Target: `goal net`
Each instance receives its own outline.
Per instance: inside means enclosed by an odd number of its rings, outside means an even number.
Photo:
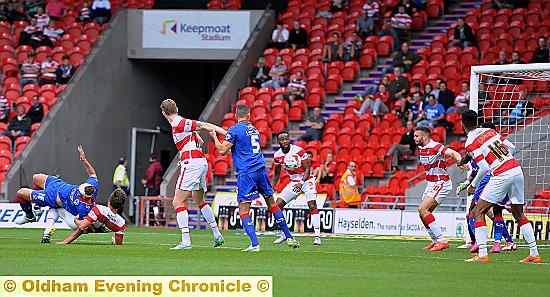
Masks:
[[[507,65],[497,65],[473,66],[471,71],[470,102],[470,109],[477,111],[480,116],[480,123],[487,122],[493,122],[501,134],[509,139],[516,147],[516,157],[522,165],[525,179],[525,196],[528,209],[533,212],[548,213],[548,208],[550,201],[538,201],[534,203],[533,198],[540,198],[536,194],[550,187],[550,64],[511,64]]]

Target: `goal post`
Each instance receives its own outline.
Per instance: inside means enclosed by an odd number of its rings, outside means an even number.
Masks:
[[[470,99],[469,108],[479,113],[479,123],[490,122],[495,124],[498,131],[510,140],[516,147],[516,157],[522,165],[525,179],[525,198],[529,200],[534,197],[537,191],[550,188],[550,63],[540,63],[536,64],[516,64],[471,66]]]

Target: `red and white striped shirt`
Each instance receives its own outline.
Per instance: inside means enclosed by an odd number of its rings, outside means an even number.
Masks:
[[[420,163],[424,165],[426,177],[426,181],[433,182],[440,180],[446,181],[450,180],[449,174],[447,173],[446,168],[445,153],[447,149],[443,144],[434,141],[430,139],[429,143],[423,147],[419,146]]]
[[[171,123],[173,139],[178,151],[180,152],[180,158],[182,161],[187,159],[204,158],[204,154],[200,149],[200,145],[196,135],[193,131],[197,130],[197,121],[184,118],[180,116],[176,116]]]
[[[41,67],[42,77],[51,80],[55,80],[57,77],[56,71],[58,67],[58,63],[56,61],[52,60],[51,62],[45,61],[41,64]],[[49,69],[50,68],[55,68],[55,71],[53,72],[49,72],[45,69]]]
[[[370,19],[372,17],[379,12],[380,8],[380,3],[379,5],[378,1],[372,1],[371,3],[367,3],[363,6],[363,10],[365,10],[367,14],[367,15]]]
[[[274,157],[274,164],[279,165],[289,174],[291,181],[301,181],[305,172],[305,168],[303,165],[308,159],[308,155],[304,149],[298,146],[291,144],[289,152],[285,154],[281,149],[275,152]],[[300,160],[300,165],[297,169],[288,168],[285,163],[285,157],[288,155],[290,158],[291,156],[296,158]],[[310,170],[310,177],[314,177],[313,176]]]
[[[112,212],[107,206],[101,205],[96,204],[89,212],[86,218],[89,222],[93,224],[97,221],[105,225],[109,229],[114,232],[117,237],[121,238],[124,236],[124,232],[126,228],[125,220],[121,216],[117,214]]]
[[[50,17],[46,14],[44,13],[40,15],[36,14],[35,16],[37,19],[37,25],[39,28],[41,30],[46,27],[49,23],[50,21]]]
[[[466,151],[472,155],[474,161],[478,164],[479,168],[478,175],[485,176],[488,170],[493,176],[507,175],[511,177],[519,174],[523,174],[520,164],[513,156],[508,145],[504,142],[507,142],[505,138],[492,129],[486,128],[478,128],[471,131],[467,134]],[[476,188],[482,180],[476,181],[477,177],[471,184]]]
[[[408,14],[404,13],[397,13],[393,15],[393,16],[390,20],[392,24],[392,25],[396,26],[400,28],[403,28],[407,26],[412,24],[412,20],[410,16]]]
[[[24,29],[23,31],[29,34],[31,34],[35,32],[40,31],[38,27],[36,26],[31,25],[27,25]]]
[[[59,38],[62,33],[64,32],[62,29],[53,27],[47,27],[43,29],[43,34],[49,38],[53,44],[55,44]]]
[[[30,63],[28,60],[23,63],[21,67],[22,71],[22,78],[25,79],[37,79],[38,77],[39,72],[40,68],[40,64],[34,61]]]

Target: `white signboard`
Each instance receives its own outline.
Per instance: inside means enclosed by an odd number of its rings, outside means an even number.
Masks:
[[[188,10],[184,11],[180,10],[144,10],[143,15],[142,48],[181,49],[242,49],[250,34],[250,11],[202,11]]]
[[[378,235],[399,235],[400,230],[399,226],[400,220],[400,211],[365,210],[353,209],[335,209],[334,233],[345,234]]]
[[[237,196],[236,192],[217,192],[215,197],[213,203],[214,212],[217,217],[218,214],[219,206],[238,206],[238,204],[236,196]],[[300,194],[297,198],[289,202],[285,207],[292,208],[300,208],[307,209],[308,207],[306,198],[304,194]],[[328,195],[324,194],[318,194],[317,196],[316,203],[318,208],[322,208]],[[262,196],[252,202],[252,206],[262,206],[266,207],[267,205]],[[276,201],[278,195],[276,192],[274,195]]]
[[[16,227],[21,228],[45,228],[45,224],[48,209],[43,207],[44,211],[39,219],[35,222],[22,225],[18,225],[14,222],[16,218],[20,216],[24,216],[25,214],[18,203],[0,203],[0,228],[12,228]],[[55,222],[54,227],[58,229],[69,229],[65,222],[60,218]]]
[[[459,238],[468,236],[467,223],[464,213],[440,212],[435,212],[434,215],[437,225],[441,228],[442,232],[445,237],[457,237]],[[401,220],[401,235],[408,236],[426,236],[427,232],[419,217],[418,212],[413,212],[407,211],[402,213]]]

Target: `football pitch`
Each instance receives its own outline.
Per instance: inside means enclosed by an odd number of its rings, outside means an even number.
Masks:
[[[171,275],[175,276],[196,275],[273,275],[273,296],[492,296],[550,296],[550,250],[545,242],[541,242],[540,252],[545,264],[518,264],[520,259],[528,255],[528,248],[522,245],[519,251],[492,255],[490,263],[463,263],[464,259],[471,256],[467,251],[455,248],[464,241],[451,242],[452,249],[437,253],[422,251],[428,240],[409,240],[374,237],[323,237],[323,246],[312,246],[312,237],[296,237],[303,245],[298,249],[294,250],[285,245],[273,245],[274,236],[259,236],[262,251],[258,253],[246,253],[239,251],[249,245],[249,240],[242,231],[223,231],[226,242],[222,248],[212,248],[212,236],[210,231],[191,231],[193,250],[169,250],[180,241],[178,230],[130,228],[126,231],[124,246],[113,246],[109,243],[112,233],[84,235],[71,245],[40,244],[42,229],[0,229],[0,275]],[[69,230],[57,230],[51,242],[60,241],[69,235]]]

